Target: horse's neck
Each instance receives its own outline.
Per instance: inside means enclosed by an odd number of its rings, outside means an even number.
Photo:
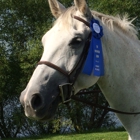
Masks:
[[[124,34],[117,35],[117,33],[111,34],[105,34],[102,42],[103,46],[104,59],[105,71],[105,76],[104,76],[99,80],[98,84],[102,90],[106,98],[112,107],[119,109],[121,106],[121,109],[126,111],[130,111],[130,107],[124,106],[130,104],[130,106],[134,107],[135,103],[131,105],[130,101],[137,100],[135,99],[140,98],[140,85],[139,87],[140,81],[140,48],[138,42],[133,41],[130,37],[124,36]],[[125,99],[125,105],[124,102],[124,97]],[[122,102],[119,101],[123,100],[122,101]]]
[[[107,35],[107,37],[105,33],[105,36],[102,43],[103,43],[103,48],[105,67],[105,76],[101,77],[98,82],[98,84],[100,87],[104,95],[112,108],[122,111],[129,112],[139,112],[140,110],[140,43],[137,39],[135,41],[128,37],[123,36],[119,36]],[[140,119],[139,115],[127,115],[117,114],[118,117],[133,139],[138,140],[140,136],[136,135],[139,130],[139,125],[136,126],[136,124],[140,124]]]

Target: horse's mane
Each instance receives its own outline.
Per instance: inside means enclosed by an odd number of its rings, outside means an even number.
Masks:
[[[129,20],[128,15],[122,16],[124,17],[117,16],[115,17],[103,14],[95,11],[91,11],[92,14],[94,18],[98,19],[99,21],[100,19],[100,22],[111,30],[114,31],[119,29],[121,31],[128,36],[130,36],[132,38],[137,38],[135,39],[139,38],[137,36],[138,33],[135,27],[132,23],[134,20],[135,19]],[[75,6],[73,6],[69,8],[60,16],[56,22],[64,22],[65,27],[66,26],[70,26],[69,25],[71,26],[72,20],[71,20],[73,16],[76,11],[77,10]]]
[[[135,19],[129,20],[128,15],[124,15],[123,17],[119,16],[119,15],[115,17],[107,15],[94,11],[92,11],[92,15],[96,18],[99,18],[103,24],[107,26],[108,28],[112,30],[119,29],[127,35],[132,36],[130,37],[138,38],[137,35],[138,33],[135,27],[132,23]]]

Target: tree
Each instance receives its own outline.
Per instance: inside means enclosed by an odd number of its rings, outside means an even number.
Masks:
[[[46,29],[46,27],[51,22],[52,18],[47,19],[46,16],[49,12],[46,11],[48,6],[47,2],[37,1],[27,1],[19,0],[21,1],[14,0],[8,1],[4,0],[0,2],[1,7],[4,7],[0,11],[0,31],[1,29],[0,36],[1,40],[0,41],[0,52],[1,50],[0,59],[0,65],[1,63],[0,72],[0,84],[1,82],[0,89],[0,137],[16,137],[19,132],[23,133],[25,128],[27,134],[27,129],[31,133],[33,132],[30,126],[36,124],[32,122],[27,119],[28,118],[23,117],[23,109],[21,110],[21,106],[19,105],[19,101],[18,97],[20,93],[24,88],[32,72],[35,67],[35,65],[39,59],[42,52],[41,42],[40,41],[42,36]],[[46,26],[43,29],[43,23]],[[37,8],[39,10],[34,10]],[[37,11],[36,13],[33,11]],[[37,27],[40,26],[40,28]],[[37,122],[36,125],[37,128]]]

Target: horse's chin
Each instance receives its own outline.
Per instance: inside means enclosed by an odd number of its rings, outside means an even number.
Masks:
[[[60,102],[60,100],[55,100],[51,105],[50,107],[46,112],[44,117],[39,120],[40,121],[44,121],[51,120],[54,116],[58,107],[58,106]]]
[[[58,107],[58,106],[60,102],[61,101],[59,96],[48,106],[50,107],[46,107],[46,106],[39,111],[37,112],[33,112],[36,113],[32,116],[34,117],[27,116],[28,118],[39,121],[43,122],[44,121],[51,120],[54,116]]]

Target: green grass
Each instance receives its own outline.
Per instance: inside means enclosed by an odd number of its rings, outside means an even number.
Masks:
[[[14,140],[128,140],[128,137],[127,132],[123,131],[124,132],[97,132],[91,133],[75,134],[71,134],[57,135],[53,134],[55,135],[49,135],[37,137],[24,138],[16,139],[14,137]],[[12,138],[10,139],[11,138],[7,139],[3,139],[5,140],[12,140]]]

